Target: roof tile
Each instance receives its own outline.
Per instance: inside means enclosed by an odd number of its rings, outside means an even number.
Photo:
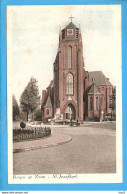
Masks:
[[[89,72],[89,81],[91,85],[93,82],[97,85],[112,85],[110,82],[105,76],[102,71],[92,71],[94,72]]]
[[[89,91],[88,94],[102,94],[98,91],[100,90],[98,89],[96,84],[94,82],[91,86]]]
[[[48,95],[48,96],[43,107],[46,108],[52,108],[52,104],[50,95]]]
[[[77,28],[71,21],[66,27],[65,29],[68,28]]]

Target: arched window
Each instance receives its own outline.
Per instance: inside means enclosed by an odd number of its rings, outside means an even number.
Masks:
[[[72,66],[72,47],[70,45],[68,48],[68,68],[71,68]]]
[[[96,97],[96,111],[98,111],[98,97]]]
[[[63,68],[65,68],[66,64],[66,46],[64,46],[63,51]]]
[[[74,64],[76,68],[77,66],[77,46],[75,44],[74,49]]]
[[[109,88],[109,96],[111,96],[111,88]]]
[[[90,97],[90,111],[93,111],[93,97]]]
[[[66,79],[66,94],[69,95],[73,95],[74,91],[73,92],[74,88],[74,79],[72,74],[70,73],[69,73]]]
[[[49,113],[49,109],[47,109],[46,112],[47,116]]]
[[[111,108],[111,97],[112,99],[111,92],[111,88],[109,88],[109,108]]]

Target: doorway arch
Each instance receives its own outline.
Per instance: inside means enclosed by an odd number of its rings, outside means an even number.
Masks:
[[[65,110],[65,119],[67,119],[72,120],[70,119],[75,120],[76,120],[76,113],[75,108],[72,104],[68,104],[68,105]]]

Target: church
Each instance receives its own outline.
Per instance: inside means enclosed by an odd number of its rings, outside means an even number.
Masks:
[[[42,116],[42,121],[48,121],[48,119],[65,120],[75,120],[81,122],[88,119],[92,119],[97,118],[100,120],[104,119],[107,114],[111,115],[111,102],[110,98],[113,92],[113,87],[108,78],[106,78],[102,71],[95,71],[89,72],[85,70],[84,65],[83,49],[82,36],[80,28],[74,25],[71,17],[71,21],[64,29],[60,30],[59,37],[59,42],[58,51],[55,60],[53,64],[53,72],[54,76],[52,81],[46,89],[42,91],[42,100],[41,104]]]

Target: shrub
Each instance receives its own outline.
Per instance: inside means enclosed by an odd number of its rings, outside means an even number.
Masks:
[[[96,122],[100,122],[100,120],[96,115],[93,120]]]
[[[34,120],[37,121],[41,121],[42,116],[41,112],[41,108],[37,108],[34,112]]]
[[[100,119],[96,116],[95,116],[92,118],[89,117],[85,120],[87,121],[96,122],[100,122]]]
[[[31,128],[27,128],[23,130],[19,128],[17,129],[13,129],[13,140],[16,141],[23,141],[25,140],[34,139],[48,137],[50,134],[51,136],[51,131],[50,127],[29,127]]]

